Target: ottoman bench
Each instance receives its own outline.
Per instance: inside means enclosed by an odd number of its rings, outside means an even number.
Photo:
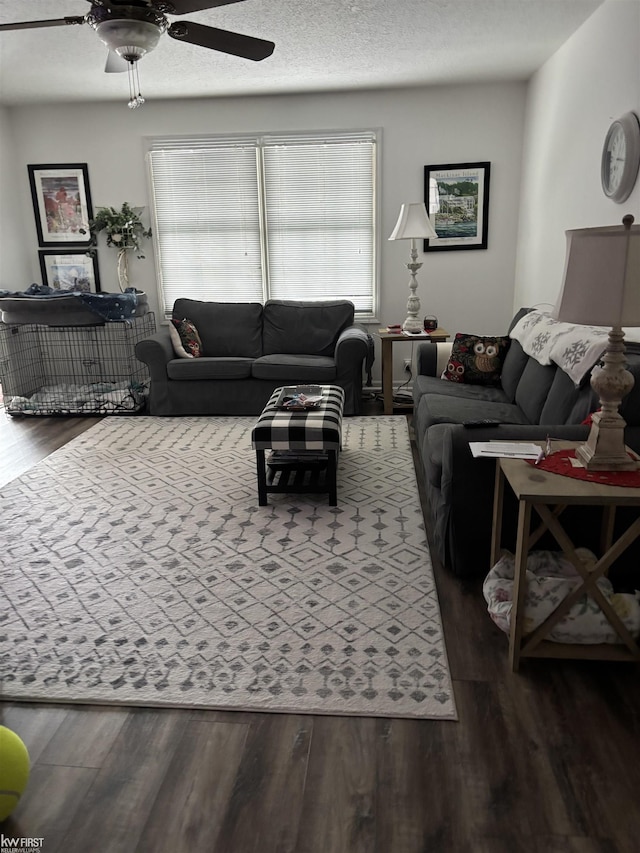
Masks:
[[[267,495],[273,493],[295,493],[328,494],[330,506],[337,506],[337,467],[338,455],[341,445],[341,431],[345,394],[340,386],[326,385],[313,388],[323,397],[315,407],[304,409],[287,409],[278,405],[284,388],[275,389],[253,429],[251,434],[252,446],[256,451],[259,506],[264,506],[268,503]],[[273,451],[267,462],[265,458],[265,449]],[[305,386],[297,386],[299,392]]]

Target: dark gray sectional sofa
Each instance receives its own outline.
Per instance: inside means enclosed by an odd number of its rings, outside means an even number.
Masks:
[[[423,469],[434,543],[440,561],[457,576],[467,578],[484,577],[489,569],[495,460],[486,458],[473,458],[469,449],[469,441],[541,441],[547,437],[570,440],[586,440],[590,428],[581,424],[600,404],[589,383],[589,376],[576,388],[568,375],[554,364],[546,366],[527,356],[518,342],[512,339],[502,367],[500,385],[495,387],[454,383],[440,379],[435,364],[439,344],[422,344],[418,352],[417,375],[413,386],[415,436]],[[625,439],[628,446],[640,453],[640,354],[629,344],[627,350],[628,368],[635,377],[635,387],[623,401],[620,411],[627,424]],[[576,543],[598,551],[599,519],[597,508],[573,507],[566,510],[567,529],[576,536]],[[503,531],[507,534],[506,546],[515,547],[516,501],[507,494]],[[499,426],[470,429],[463,422],[482,419],[498,420]],[[638,558],[638,550],[631,550],[620,559],[622,564]],[[538,547],[558,548],[554,540],[548,536]],[[527,310],[522,308],[511,321],[509,332]],[[623,524],[626,511],[618,511],[619,519]],[[513,541],[508,541],[509,530]]]
[[[138,343],[135,350],[137,358],[149,366],[150,376],[148,414],[160,416],[191,415],[253,415],[261,412],[274,389],[279,386],[297,384],[336,384],[345,390],[345,415],[359,414],[361,406],[363,368],[371,361],[370,337],[364,329],[354,323],[354,305],[346,300],[312,302],[269,300],[265,304],[208,302],[182,298],[175,301],[173,318],[192,320],[202,340],[203,358],[177,358],[174,352],[168,326],[162,326],[157,334]]]

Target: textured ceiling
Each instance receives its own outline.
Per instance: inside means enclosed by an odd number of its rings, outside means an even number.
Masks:
[[[176,41],[165,34],[156,49],[139,63],[142,92],[149,99],[334,91],[528,78],[591,14],[604,0],[247,0],[232,5],[186,15],[185,19],[274,41],[277,45],[272,57],[257,63]],[[8,105],[57,101],[118,100],[128,98],[127,75],[103,73],[107,51],[89,25],[0,32],[0,102]],[[85,0],[0,0],[0,23],[84,15],[90,8]]]

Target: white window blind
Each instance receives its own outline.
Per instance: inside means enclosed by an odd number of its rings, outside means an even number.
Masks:
[[[165,312],[169,313],[177,297],[222,301],[260,301],[264,299],[255,145],[238,143],[225,145],[171,146],[149,152],[150,159],[156,242],[161,288]]]
[[[153,140],[149,153],[156,244],[162,301],[166,314],[170,314],[175,299],[181,296],[222,301],[263,301],[268,298],[293,299],[349,298],[361,316],[375,313],[375,133],[367,131],[361,133],[254,137],[238,139]]]
[[[268,142],[263,148],[264,166],[266,232],[269,263],[269,290],[272,298],[322,299],[327,297],[352,299],[358,312],[373,313],[374,239],[373,149],[370,141],[330,139],[321,141],[285,142]]]

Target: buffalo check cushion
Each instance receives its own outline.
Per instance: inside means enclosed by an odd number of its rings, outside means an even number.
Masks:
[[[257,449],[290,450],[339,450],[341,445],[341,428],[344,403],[344,391],[341,387],[329,385],[321,388],[323,398],[320,404],[312,409],[294,411],[277,408],[276,404],[282,388],[275,389],[252,431],[252,448]]]

